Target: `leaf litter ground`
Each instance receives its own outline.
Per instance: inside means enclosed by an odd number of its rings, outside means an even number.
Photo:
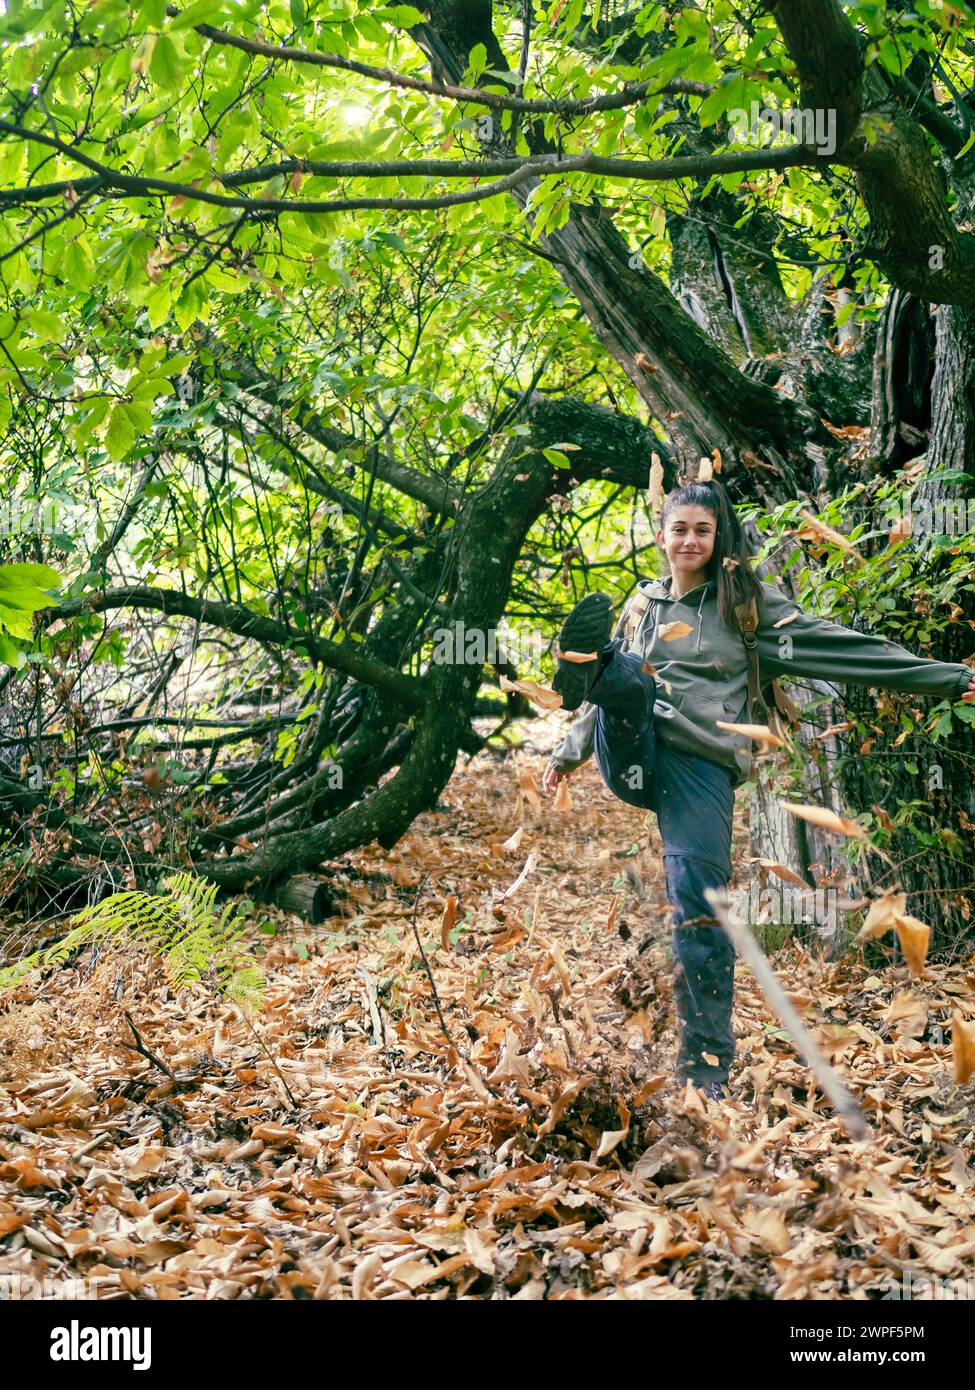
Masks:
[[[872,1130],[867,1141],[850,1142],[788,1043],[747,971],[738,965],[734,1025],[739,1044],[730,1100],[715,1102],[673,1083],[674,1029],[668,918],[656,827],[605,791],[592,768],[577,774],[560,810],[537,790],[543,760],[526,750],[502,765],[483,755],[455,773],[441,800],[390,853],[368,848],[335,867],[347,886],[342,912],[317,929],[278,909],[255,910],[251,943],[267,974],[266,1007],[252,1022],[201,986],[174,996],[159,961],[134,944],[91,950],[0,997],[0,1278],[88,1282],[86,1296],[133,1298],[879,1299],[906,1276],[929,1279],[930,1298],[975,1281],[975,1086],[954,1083],[948,1020],[975,1018],[975,959],[930,962],[916,979],[897,966],[866,966],[857,951],[831,963],[791,941],[773,964],[820,1046],[857,1094]],[[748,883],[746,830],[736,824],[736,883]],[[425,880],[415,920],[436,985],[436,1001],[411,926],[419,882]],[[146,1047],[174,1076],[131,1049],[128,1011]],[[637,870],[648,900],[640,907],[625,870]]]

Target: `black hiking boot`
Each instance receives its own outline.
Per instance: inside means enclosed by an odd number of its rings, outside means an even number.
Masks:
[[[593,593],[586,596],[576,605],[565,621],[559,635],[558,648],[560,652],[583,653],[595,653],[594,659],[584,663],[572,662],[559,659],[552,689],[562,696],[562,708],[573,712],[582,704],[601,667],[602,652],[611,635],[613,626],[613,606],[609,597],[601,593]]]

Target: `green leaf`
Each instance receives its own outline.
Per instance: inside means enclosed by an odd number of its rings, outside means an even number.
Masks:
[[[84,290],[91,287],[94,277],[94,270],[90,252],[81,237],[76,237],[64,245],[60,268],[65,279],[76,288]]]
[[[476,80],[486,68],[487,62],[487,53],[486,46],[482,43],[478,43],[470,50],[469,61],[469,69],[472,75]]]
[[[57,603],[56,595],[48,594],[47,589],[57,590],[60,584],[60,576],[47,565],[25,563],[0,566],[0,627],[14,637],[30,640],[33,635],[33,613]]]
[[[27,640],[33,636],[33,618],[31,612],[25,612],[19,609],[9,608],[0,603],[0,627],[13,636]]]
[[[111,459],[117,462],[125,458],[133,446],[135,438],[135,430],[131,419],[124,403],[118,403],[112,411],[106,435],[106,446]]]
[[[702,126],[710,126],[728,111],[735,109],[746,110],[753,85],[750,81],[739,73],[727,74],[708,96],[704,98],[698,110],[698,118]]]
[[[49,342],[63,343],[66,335],[66,329],[63,321],[60,316],[49,311],[41,309],[32,309],[27,312],[26,316],[37,337],[42,341]]]
[[[545,458],[554,466],[560,469],[567,469],[571,467],[570,460],[560,450],[553,448],[547,448],[542,451]]]
[[[0,565],[0,601],[17,607],[29,607],[34,598],[47,599],[47,590],[56,590],[60,587],[61,577],[58,572],[50,566],[41,563],[25,562]]]
[[[963,146],[954,157],[956,161],[961,160],[972,148],[975,143],[975,130],[974,130]]]
[[[17,670],[23,663],[22,653],[4,633],[0,632],[0,662]]]
[[[154,330],[169,320],[172,305],[173,289],[171,282],[167,280],[154,288],[147,298],[145,306],[150,327]]]
[[[408,28],[424,21],[424,16],[418,9],[408,5],[393,5],[378,8],[371,12],[377,17],[388,20],[392,25]]]
[[[150,73],[157,84],[162,88],[172,90],[178,86],[182,73],[183,65],[173,41],[165,35],[160,35],[155,46],[150,64]]]
[[[222,0],[195,0],[195,3],[189,5],[175,19],[171,19],[167,27],[174,32],[189,29],[198,24],[213,21],[220,16],[223,8]]]

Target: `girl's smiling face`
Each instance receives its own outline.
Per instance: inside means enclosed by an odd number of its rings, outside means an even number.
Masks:
[[[716,515],[701,505],[690,504],[676,507],[668,514],[664,530],[657,530],[656,541],[665,551],[677,591],[683,594],[707,579],[709,566],[713,555],[716,535]]]

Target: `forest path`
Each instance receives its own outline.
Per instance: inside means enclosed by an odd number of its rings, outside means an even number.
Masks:
[[[872,1133],[861,1145],[850,1142],[779,1031],[751,977],[738,965],[733,1099],[716,1104],[674,1087],[672,991],[662,872],[641,813],[611,798],[591,765],[571,778],[571,810],[535,793],[544,757],[527,745],[503,764],[484,754],[456,771],[440,802],[389,854],[374,847],[349,858],[347,911],[315,929],[279,910],[254,909],[253,942],[267,969],[266,1007],[251,1025],[200,986],[175,999],[158,961],[133,944],[92,952],[0,996],[0,1282],[21,1290],[84,1279],[83,1296],[175,1298],[876,1298],[906,1278],[975,1278],[975,1087],[953,1083],[950,1014],[975,1017],[975,960],[933,965],[917,980],[900,967],[868,969],[856,956],[827,965],[789,944],[774,964],[820,1044],[858,1093]],[[426,877],[416,918],[454,1049],[444,1037],[411,926],[419,879]],[[147,1047],[175,1072],[175,1082],[131,1049],[127,1009]],[[650,899],[638,908],[624,870],[636,865]],[[735,834],[739,881],[747,881],[744,824]],[[531,857],[535,866],[501,903]]]

